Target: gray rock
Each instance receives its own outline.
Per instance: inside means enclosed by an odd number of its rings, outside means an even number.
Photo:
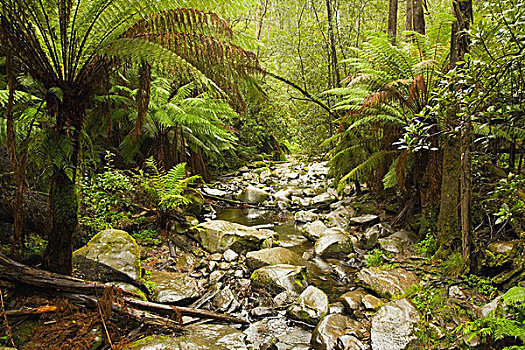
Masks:
[[[314,251],[315,255],[324,258],[345,258],[349,254],[353,252],[353,246],[350,235],[346,234],[329,232],[329,233],[325,232],[317,241],[314,247]]]
[[[235,296],[229,287],[226,287],[226,288],[222,290],[218,293],[215,296],[212,300],[212,304],[214,308],[223,312],[227,311],[230,307],[232,303],[236,299]]]
[[[345,335],[337,339],[338,340],[335,349],[338,350],[365,350],[369,349],[369,346],[365,344],[358,339],[354,336],[350,335]]]
[[[258,306],[260,307],[256,307],[250,311],[250,314],[255,317],[259,317],[272,316],[276,314],[276,312],[273,308],[267,307],[262,307]]]
[[[374,291],[381,296],[388,298],[390,298],[398,294],[402,294],[413,285],[419,283],[418,277],[413,273],[403,269],[397,268],[393,269],[363,268],[357,275],[357,282],[364,285],[367,288]]]
[[[316,350],[333,350],[338,342],[339,339],[346,336],[355,336],[358,338],[362,338],[364,331],[361,325],[356,321],[340,314],[331,314],[324,317],[319,323],[312,334],[311,347]]]
[[[364,308],[370,310],[378,310],[381,305],[383,304],[382,300],[372,295],[368,294],[369,295],[365,295],[362,299],[362,301]]]
[[[140,253],[139,248],[135,240],[129,234],[121,230],[108,229],[110,230],[104,230],[95,235],[86,245],[73,253],[73,260],[76,255],[105,264],[128,275],[134,279],[138,279],[141,275],[140,260]]]
[[[284,264],[289,265],[306,266],[306,261],[303,259],[296,253],[288,249],[281,247],[275,247],[256,251],[248,252],[246,256],[246,263],[249,268],[255,270],[265,266]]]
[[[230,262],[237,260],[239,256],[239,254],[230,249],[229,249],[225,251],[223,255],[225,261]]]
[[[291,304],[295,302],[298,296],[299,295],[295,292],[291,291],[283,291],[275,296],[273,299],[275,306],[280,307],[286,306]]]
[[[318,220],[305,224],[305,226],[302,231],[303,235],[309,240],[315,243],[328,228],[322,221]]]
[[[311,332],[303,329],[301,327],[289,325],[285,318],[280,317],[278,318],[267,318],[260,321],[251,323],[249,327],[244,331],[247,335],[247,339],[253,344],[253,349],[259,349],[262,345],[271,341],[276,338],[278,339],[277,347],[279,350],[298,349],[303,349],[308,350],[311,338]]]
[[[202,223],[191,229],[191,233],[196,240],[201,244],[203,248],[209,252],[214,253],[218,252],[221,253],[229,249],[237,253],[242,253],[253,250],[258,250],[267,243],[277,239],[277,235],[274,231],[268,230],[259,230],[231,222],[219,220],[214,220]]]
[[[220,282],[224,277],[227,274],[223,271],[217,270],[218,271],[214,271],[210,274],[209,279],[210,284],[217,283],[215,282]]]
[[[336,198],[337,197],[333,196],[327,192],[326,192],[312,198],[312,203],[315,205],[326,205],[334,201]]]
[[[263,267],[254,271],[251,277],[252,283],[255,287],[262,288],[266,288],[273,292],[278,293],[285,290],[300,293],[305,288],[304,284],[306,271],[305,267],[289,265],[273,265],[269,266]]]
[[[496,310],[502,299],[502,296],[499,296],[495,298],[495,299],[481,307],[480,312],[480,317],[484,317],[495,310]]]
[[[311,222],[315,221],[319,219],[319,215],[312,210],[308,210],[310,211],[301,211],[297,212],[294,214],[294,218],[296,222],[302,222],[306,223],[307,222]]]
[[[263,202],[269,198],[269,194],[265,191],[256,187],[249,185],[243,190],[239,196],[239,200],[240,200],[247,203],[254,204],[258,204]]]
[[[328,221],[328,225],[334,227],[347,228],[348,224],[350,218],[355,215],[355,211],[350,207],[339,207],[325,216],[326,220]]]
[[[362,289],[358,289],[346,293],[340,296],[339,299],[345,307],[348,313],[351,314],[355,311],[359,310],[363,308],[362,300],[368,293]]]
[[[391,302],[383,306],[372,318],[371,339],[372,350],[398,350],[405,349],[408,344],[415,338],[414,334],[415,326],[419,322],[420,316],[416,308],[406,299],[400,299]]]
[[[378,240],[380,236],[380,229],[377,224],[371,227],[365,231],[360,240],[360,247],[367,250],[371,250],[372,248],[378,244]]]
[[[345,312],[345,308],[343,303],[338,301],[339,302],[336,302],[330,303],[329,313],[332,314],[336,313],[341,314],[342,314]]]
[[[329,312],[329,303],[327,295],[319,289],[313,286],[308,286],[301,294],[294,305],[292,305],[287,309],[287,313],[291,318],[315,325]]]
[[[502,254],[506,253],[510,251],[514,248],[514,242],[512,241],[502,241],[498,242],[493,242],[488,245],[487,249],[491,252],[495,254]]]
[[[358,217],[354,217],[350,219],[350,225],[359,225],[368,226],[373,225],[379,222],[380,220],[379,216],[375,215],[365,215]]]
[[[179,337],[163,336],[152,336],[141,339],[124,349],[128,350],[147,350],[158,349],[181,350],[249,350],[245,343],[246,335],[240,331],[225,325],[211,324],[200,324],[196,325],[184,326],[185,334]]]
[[[418,241],[418,237],[412,232],[403,230],[395,233],[385,238],[379,239],[380,244],[382,249],[388,252],[396,254],[400,254],[404,253],[414,244]]]
[[[156,291],[154,296],[156,301],[162,303],[186,303],[194,299],[197,299],[200,295],[199,287],[196,280],[183,273],[174,273],[162,271],[157,271],[153,270],[151,273],[150,280],[156,284]]]

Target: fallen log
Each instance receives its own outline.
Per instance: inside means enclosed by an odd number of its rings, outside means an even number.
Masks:
[[[163,315],[176,316],[180,315],[211,319],[222,321],[245,324],[247,323],[245,320],[227,315],[219,314],[204,310],[173,306],[157,303],[143,301],[132,299],[135,295],[132,293],[124,291],[116,287],[110,287],[98,282],[87,281],[34,268],[21,264],[0,254],[0,279],[18,285],[22,285],[34,287],[45,290],[47,292],[52,291],[66,296],[76,295],[77,300],[83,299],[80,296],[84,297],[84,301],[94,300],[103,295],[107,288],[112,288],[122,293],[125,304],[131,309],[137,309],[155,312]],[[146,317],[143,311],[132,310],[130,315],[137,318]]]
[[[43,306],[35,308],[26,308],[15,310],[6,310],[4,314],[8,317],[18,317],[22,316],[41,315],[45,313],[52,313],[57,311],[57,306],[47,305],[49,306]]]
[[[168,305],[133,299],[125,297],[124,299],[127,304],[133,307],[169,316],[176,314],[179,314],[183,316],[189,316],[199,318],[206,318],[218,320],[233,323],[248,324],[247,320],[232,316],[223,314],[219,314],[206,310],[175,306]]]

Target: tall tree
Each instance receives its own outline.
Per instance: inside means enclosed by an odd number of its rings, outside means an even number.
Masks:
[[[470,158],[469,154],[470,140],[470,120],[467,116],[462,127],[463,141],[456,131],[460,124],[458,118],[459,108],[458,103],[453,103],[448,109],[446,119],[446,126],[449,132],[445,140],[443,148],[443,169],[441,189],[441,202],[438,220],[438,235],[440,244],[444,247],[448,247],[453,240],[460,237],[458,207],[460,196],[460,188],[462,195],[461,203],[462,221],[462,244],[464,257],[468,257],[470,250],[469,235],[470,227],[468,215],[469,215],[471,195],[470,190]],[[452,0],[452,10],[456,20],[452,25],[451,36],[450,65],[451,69],[457,68],[462,65],[463,59],[469,48],[468,30],[472,21],[472,0]],[[462,89],[458,82],[453,85],[455,90]]]
[[[49,2],[37,0],[5,0],[0,8],[0,43],[10,51],[21,66],[40,86],[41,93],[45,98],[47,112],[53,121],[51,125],[44,126],[48,144],[52,169],[50,197],[51,229],[43,263],[44,268],[67,275],[71,273],[72,234],[78,226],[78,204],[76,178],[81,150],[81,138],[87,109],[90,105],[96,92],[103,90],[108,76],[121,64],[160,64],[209,86],[217,86],[229,95],[234,103],[242,103],[238,82],[253,72],[257,62],[255,55],[235,45],[234,35],[228,23],[209,11],[217,5],[212,2],[200,2],[202,10],[186,9],[185,6],[192,7],[194,3],[188,0],[179,2],[148,0],[60,0]],[[228,2],[220,8],[231,8],[235,3]],[[145,91],[142,102],[147,101],[149,92]]]
[[[397,27],[398,5],[398,0],[389,0],[389,5],[388,26],[388,33],[390,36],[392,40],[392,44],[395,44],[396,40],[397,32]]]

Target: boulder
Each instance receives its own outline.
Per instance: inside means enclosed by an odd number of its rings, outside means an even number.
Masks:
[[[487,248],[491,253],[496,254],[504,254],[508,252],[512,251],[515,245],[513,241],[500,241],[498,242],[493,242],[489,244]]]
[[[314,247],[314,251],[315,255],[324,258],[339,258],[343,259],[349,254],[353,252],[353,247],[350,235],[343,233],[337,233],[333,232],[327,233],[325,232],[317,241]]]
[[[363,226],[370,226],[379,223],[380,219],[379,217],[380,216],[368,214],[370,215],[365,215],[358,217],[354,217],[350,219],[350,225]]]
[[[104,230],[95,235],[86,245],[73,253],[73,259],[78,256],[93,260],[107,265],[130,276],[131,278],[136,279],[140,278],[141,274],[140,261],[140,254],[139,247],[134,239],[126,231],[110,229]]]
[[[383,297],[390,298],[396,295],[404,293],[413,285],[419,283],[419,278],[411,272],[400,268],[390,269],[368,268],[364,268],[359,271],[357,275],[357,282],[361,284],[366,288],[372,290]]]
[[[409,231],[403,230],[395,233],[385,238],[379,239],[380,244],[382,249],[388,252],[396,254],[401,254],[406,252],[409,247],[410,247],[418,241],[417,235]]]
[[[191,229],[191,233],[196,240],[201,244],[204,249],[211,253],[222,253],[229,249],[237,253],[244,253],[248,251],[261,249],[264,245],[272,242],[277,239],[277,235],[274,231],[268,230],[259,230],[235,223],[219,220],[215,220],[202,223]]]
[[[245,188],[244,189],[239,196],[239,200],[240,200],[247,203],[254,204],[258,204],[263,202],[269,198],[269,194],[265,191],[256,187],[250,185]]]
[[[309,240],[315,243],[328,228],[322,221],[318,220],[305,224],[305,226],[302,231],[303,235]]]
[[[353,336],[359,338],[363,337],[364,330],[359,322],[341,314],[331,314],[324,317],[319,323],[312,334],[311,347],[316,350],[333,350],[338,342],[344,342],[346,336]]]
[[[319,219],[319,214],[315,213],[313,209],[308,211],[299,211],[294,214],[294,218],[296,222],[303,222],[303,223],[315,221]]]
[[[298,298],[296,303],[290,306],[287,310],[287,314],[293,319],[299,320],[311,324],[316,325],[320,320],[323,317],[329,312],[329,303],[327,295],[319,289],[313,286],[308,286],[301,294]]]
[[[282,291],[290,291],[300,293],[305,288],[306,272],[306,267],[281,264],[279,265],[266,266],[254,271],[251,277],[252,283],[255,287],[269,289],[271,292],[278,293]]]
[[[350,207],[346,207],[342,206],[337,208],[325,216],[327,221],[328,221],[328,225],[332,227],[336,227],[345,228],[348,226],[349,220],[354,214],[355,216],[355,211]]]
[[[249,327],[244,331],[247,336],[248,341],[253,345],[253,349],[277,349],[281,350],[288,349],[301,349],[308,350],[311,338],[311,332],[302,328],[302,327],[291,325],[286,318],[280,317],[268,317],[260,321],[251,323]],[[264,346],[269,343],[273,343],[276,347],[266,347]]]
[[[405,349],[408,344],[415,338],[414,333],[415,328],[420,319],[419,311],[406,299],[400,299],[391,302],[383,306],[372,318],[371,339],[372,350],[398,350]]]
[[[351,314],[355,311],[363,308],[362,300],[368,293],[362,289],[357,289],[346,293],[340,296],[339,299],[343,304],[349,314]]]
[[[276,247],[272,248],[264,249],[256,251],[248,252],[246,256],[246,264],[250,269],[255,270],[266,266],[283,264],[288,265],[306,266],[306,261],[296,253],[286,248],[280,247]]]
[[[124,349],[129,350],[144,350],[159,349],[182,350],[249,350],[245,343],[246,335],[240,331],[225,325],[213,324],[200,324],[196,325],[184,326],[184,335],[178,337],[168,336],[150,336],[139,340]]]
[[[154,297],[157,302],[164,303],[171,303],[186,304],[199,297],[200,297],[200,293],[197,280],[185,274],[153,270],[151,273],[150,280],[156,284],[156,290]]]
[[[327,192],[326,192],[312,198],[312,204],[318,206],[324,206],[329,204],[333,202],[336,198],[337,197],[333,196]]]

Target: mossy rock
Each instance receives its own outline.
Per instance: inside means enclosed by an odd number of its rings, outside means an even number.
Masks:
[[[134,238],[125,231],[110,229],[102,231],[97,234],[83,247],[73,253],[73,260],[77,255],[82,256],[88,259],[94,260],[110,266],[128,275],[134,279],[139,279],[141,274],[140,259],[140,254],[139,247]]]
[[[200,192],[196,191],[192,191],[186,194],[186,196],[189,200],[189,204],[185,205],[183,209],[184,213],[196,216],[200,215],[203,209],[204,205],[204,198],[202,194]]]

